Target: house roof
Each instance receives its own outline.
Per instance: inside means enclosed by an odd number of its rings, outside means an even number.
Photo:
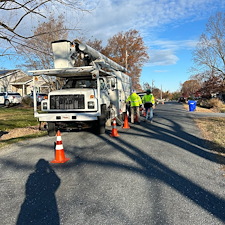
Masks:
[[[21,78],[14,81],[15,82],[10,82],[11,85],[29,85],[33,80],[33,76],[30,76],[25,73],[22,71],[18,69],[13,69],[15,70],[0,70],[0,79],[1,79],[8,76],[12,75],[20,71],[23,72],[24,76],[24,77]],[[40,85],[43,87],[49,87],[49,84],[48,84],[43,80]]]
[[[25,77],[18,79],[13,82],[10,83],[14,85],[16,84],[18,85],[21,84],[25,84],[29,83],[33,81],[33,77],[31,76],[25,76]]]
[[[18,71],[19,70],[0,70],[0,79],[13,74],[14,73]]]

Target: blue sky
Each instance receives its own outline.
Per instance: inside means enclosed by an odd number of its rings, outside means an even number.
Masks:
[[[125,32],[131,29],[135,29],[139,31],[147,47],[150,58],[149,62],[143,67],[140,83],[147,82],[150,84],[154,81],[154,86],[173,92],[180,88],[180,84],[189,79],[191,75],[190,70],[193,64],[192,59],[192,53],[198,41],[200,36],[205,30],[205,26],[210,16],[215,15],[216,12],[223,12],[225,8],[225,1],[221,0],[128,0],[84,0],[83,7],[91,9],[89,13],[74,13],[74,11],[64,11],[68,28],[75,26],[81,30],[71,35],[71,40],[75,40],[74,36],[79,36],[84,35],[88,38],[94,38],[102,40],[105,44],[107,39],[121,31]],[[13,59],[9,62],[3,61],[0,56],[0,64],[9,69],[13,69]],[[31,26],[34,27],[35,19],[33,18]],[[59,8],[56,8],[56,13],[59,13]],[[26,30],[29,29],[28,24],[26,24]]]

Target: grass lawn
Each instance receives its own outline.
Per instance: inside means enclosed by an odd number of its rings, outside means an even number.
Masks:
[[[34,118],[33,112],[33,108],[17,107],[6,108],[2,107],[1,109],[0,107],[0,136],[1,134],[0,141],[0,148],[8,144],[15,143],[21,140],[42,136],[47,134],[47,132],[45,131],[39,131],[38,126],[40,125],[39,124],[36,118]]]
[[[20,128],[38,125],[37,119],[35,118],[34,117],[33,112],[33,108],[20,108],[13,107],[9,108],[0,108],[0,130],[3,131],[9,131],[16,128]]]

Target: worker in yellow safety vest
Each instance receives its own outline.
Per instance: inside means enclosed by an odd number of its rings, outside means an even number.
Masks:
[[[151,94],[151,90],[148,89],[146,92],[146,93],[142,98],[142,102],[143,102],[146,114],[146,122],[149,118],[151,123],[152,123],[153,117],[153,109],[155,106],[155,99],[152,93]]]
[[[137,120],[138,124],[140,124],[140,112],[139,108],[142,104],[142,101],[140,97],[136,92],[135,90],[132,90],[132,94],[126,99],[126,103],[130,102],[131,119],[131,123],[134,123],[134,118],[136,112]]]

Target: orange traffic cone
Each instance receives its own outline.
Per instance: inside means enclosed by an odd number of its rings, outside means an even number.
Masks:
[[[146,116],[146,112],[145,107],[142,112],[142,114],[145,118]]]
[[[126,112],[125,114],[124,123],[123,128],[128,129],[130,128],[128,121],[128,116]]]
[[[71,159],[67,158],[65,158],[64,150],[62,142],[61,135],[60,131],[58,130],[56,135],[57,137],[55,152],[55,158],[52,162],[51,160],[51,163],[63,163]]]
[[[118,131],[116,127],[116,120],[114,117],[113,122],[113,126],[112,131],[110,135],[112,137],[119,137],[120,135],[119,136]]]

